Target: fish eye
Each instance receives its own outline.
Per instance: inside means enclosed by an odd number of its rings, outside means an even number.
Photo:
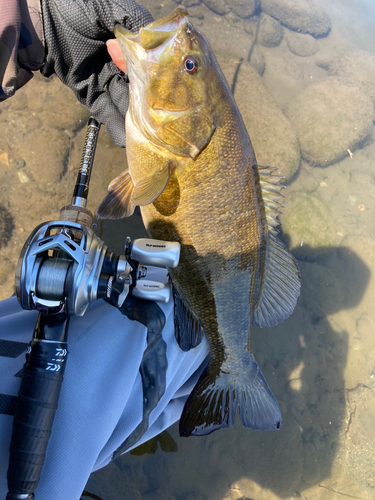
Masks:
[[[190,55],[186,57],[184,61],[184,68],[187,73],[192,75],[198,72],[199,66],[198,61],[192,56]]]

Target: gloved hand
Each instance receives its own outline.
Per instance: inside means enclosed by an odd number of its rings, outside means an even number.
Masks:
[[[128,80],[116,67],[107,51],[106,41],[113,38],[114,25],[119,24],[134,32],[138,32],[141,27],[153,21],[151,14],[132,0],[41,0],[46,50],[46,60],[41,69],[42,74],[47,77],[55,72],[61,81],[72,89],[79,101],[85,105],[93,117],[105,125],[107,132],[119,147],[125,147],[125,123],[124,119],[128,106]]]

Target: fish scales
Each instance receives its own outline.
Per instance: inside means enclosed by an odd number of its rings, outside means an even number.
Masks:
[[[255,430],[274,430],[280,428],[282,419],[278,405],[254,358],[251,347],[251,325],[255,322],[259,327],[273,326],[290,315],[299,296],[300,282],[298,266],[294,258],[276,236],[279,192],[278,179],[269,167],[258,167],[249,136],[228,85],[206,39],[192,26],[183,7],[179,7],[172,14],[141,29],[140,34],[135,35],[118,26],[115,31],[127,61],[130,86],[130,104],[126,119],[128,170],[111,183],[108,195],[97,211],[99,216],[116,218],[130,215],[137,204],[141,206],[142,218],[151,237],[181,242],[180,266],[169,271],[175,290],[175,314],[176,338],[182,348],[188,350],[198,344],[204,331],[209,340],[211,351],[210,362],[186,402],[180,421],[180,434],[184,436],[208,434],[220,428],[233,426],[238,407],[242,424]]]

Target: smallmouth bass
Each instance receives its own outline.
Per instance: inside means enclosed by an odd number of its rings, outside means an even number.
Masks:
[[[126,118],[126,150],[129,168],[109,184],[109,193],[98,208],[98,216],[104,218],[119,218],[131,215],[136,205],[140,206],[146,228],[152,237],[181,242],[180,266],[169,271],[175,292],[175,337],[184,351],[199,344],[204,333],[208,336],[211,349],[210,362],[187,400],[180,421],[180,435],[207,435],[220,428],[233,426],[238,407],[242,425],[255,430],[275,430],[280,428],[282,419],[278,405],[253,356],[251,345],[251,325],[271,327],[286,319],[294,310],[300,291],[300,277],[297,262],[277,236],[280,192],[279,177],[273,174],[274,167],[258,167],[250,139],[230,90],[207,40],[193,27],[184,8],[180,6],[166,18],[153,22],[134,34],[119,26],[114,29],[127,63],[130,86],[130,103]]]

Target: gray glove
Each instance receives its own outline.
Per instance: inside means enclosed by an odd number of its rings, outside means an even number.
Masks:
[[[125,126],[124,119],[128,106],[129,91],[127,78],[118,70],[107,52],[106,41],[113,37],[114,25],[119,24],[134,32],[138,32],[141,27],[153,21],[151,14],[132,0],[41,0],[46,50],[46,60],[40,71],[46,78],[55,72],[61,81],[72,89],[79,101],[85,105],[94,118],[105,125],[107,132],[119,147],[125,147]]]

